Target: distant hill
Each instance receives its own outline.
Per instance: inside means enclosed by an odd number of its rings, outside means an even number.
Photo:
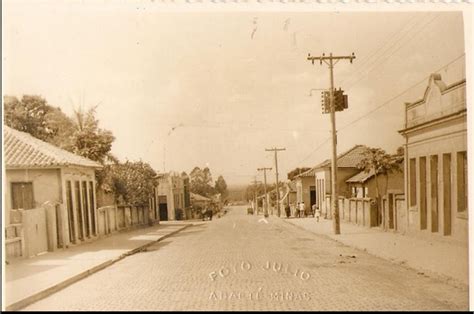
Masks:
[[[245,185],[231,185],[227,187],[228,191],[228,197],[229,201],[246,201],[246,190],[247,186]]]

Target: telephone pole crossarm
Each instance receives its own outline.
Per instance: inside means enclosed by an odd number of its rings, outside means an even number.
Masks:
[[[339,60],[348,59],[352,64],[353,59],[357,58],[353,52],[352,55],[348,56],[332,56],[332,54],[328,56],[326,56],[323,52],[322,56],[317,57],[315,56],[311,56],[311,54],[308,54],[307,60],[312,61],[313,66],[315,61],[315,60],[319,60],[319,61],[321,65],[323,61],[325,62],[328,60]]]

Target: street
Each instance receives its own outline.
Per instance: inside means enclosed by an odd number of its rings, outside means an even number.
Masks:
[[[247,215],[246,206],[230,207],[226,215],[187,229],[151,246],[147,250],[128,257],[24,309],[29,310],[265,310],[468,310],[468,291],[425,276],[405,267],[388,262],[321,236],[316,235],[286,223],[280,218],[272,216],[265,219],[260,215]]]

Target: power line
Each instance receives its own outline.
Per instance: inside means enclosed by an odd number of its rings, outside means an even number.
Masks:
[[[413,36],[408,39],[405,44],[400,45],[397,49],[391,51],[391,53],[384,58],[383,59],[381,58],[385,55],[384,54],[380,55],[372,65],[365,71],[362,74],[356,81],[349,85],[350,86],[345,89],[348,91],[366,77],[366,75],[373,71],[376,68],[384,63],[388,60],[407,43],[414,38],[420,34],[421,34],[422,29],[423,30],[430,24],[440,16],[442,14],[438,14],[426,23],[420,28],[418,32],[415,32]],[[390,48],[395,47],[398,42],[400,42],[401,41],[397,41],[395,44],[390,47]],[[409,33],[408,31],[406,35],[410,34]]]
[[[401,96],[411,89],[417,86],[422,83],[432,75],[430,74],[421,80],[416,83],[395,96],[384,102],[382,104],[371,110],[362,116],[356,119],[344,126],[339,129],[340,132],[349,126],[365,118],[374,112],[385,106],[397,98]],[[465,53],[464,53],[454,59],[447,64],[436,70],[433,72],[438,72],[454,63],[455,62],[465,56]]]
[[[383,53],[371,60],[371,61],[367,67],[369,69],[364,71],[366,75],[385,62],[397,51],[400,49],[415,37],[441,14],[438,14],[429,21],[425,20],[425,21],[421,20],[417,23],[416,21],[409,29],[405,30],[399,38],[394,40],[393,44],[389,46],[385,49]],[[363,72],[362,75],[352,84],[350,86],[357,84],[360,80],[364,78],[364,74]],[[407,40],[404,38],[410,34],[415,34]],[[419,27],[418,32],[412,32],[415,27]],[[384,58],[383,58],[388,52],[390,54]],[[342,82],[344,83],[348,81],[348,80]],[[428,22],[423,25],[424,22]],[[418,26],[422,25],[421,27]]]
[[[424,78],[395,96],[384,102],[382,104],[371,110],[362,116],[352,121],[337,130],[341,131],[363,119],[370,115],[381,108],[385,106],[394,100],[406,93],[406,92],[422,83],[428,78],[429,78],[431,74]],[[297,163],[296,167],[304,161],[313,155],[313,154],[321,149],[323,145],[327,143],[331,138],[329,137],[322,142],[306,157]],[[454,63],[466,55],[463,53],[443,66],[433,72],[438,72],[444,69]]]
[[[411,20],[411,21],[405,24],[395,32],[391,34],[393,35],[388,36],[389,39],[383,44],[374,51],[366,56],[366,57],[359,61],[355,67],[355,76],[354,74],[350,75],[346,78],[341,81],[341,85],[348,81],[352,78],[356,77],[356,76],[358,72],[357,71],[363,68],[368,62],[370,65],[370,61],[373,61],[373,57],[380,51],[384,49],[389,43],[396,39],[399,35],[404,33],[407,34],[409,30],[402,30],[409,25],[410,25],[412,21],[416,21],[417,17],[418,16],[414,15]],[[415,22],[412,26],[411,28],[412,28],[418,23],[416,22]],[[406,35],[402,35],[402,37],[404,36]]]

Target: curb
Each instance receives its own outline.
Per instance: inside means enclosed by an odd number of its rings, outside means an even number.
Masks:
[[[110,260],[104,262],[69,278],[50,287],[36,293],[21,300],[16,302],[9,305],[4,309],[7,311],[16,311],[21,309],[29,305],[47,297],[67,287],[68,286],[85,278],[92,274],[104,269],[113,264],[125,258],[126,257],[142,251],[148,247],[169,237],[185,229],[194,225],[195,224],[188,224],[170,233],[165,235],[158,239],[150,242],[124,253],[117,257]]]

